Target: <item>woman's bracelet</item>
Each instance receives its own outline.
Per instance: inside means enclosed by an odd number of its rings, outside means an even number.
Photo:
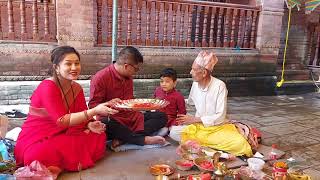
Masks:
[[[89,120],[89,116],[88,115],[87,110],[82,111],[84,112],[84,116],[85,116],[87,122]]]

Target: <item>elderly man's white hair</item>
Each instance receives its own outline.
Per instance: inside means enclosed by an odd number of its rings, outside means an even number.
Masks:
[[[215,54],[214,53],[214,52],[201,51],[198,55],[196,59],[193,61],[201,67],[206,69],[210,71],[211,73],[215,65],[218,61],[218,60]]]

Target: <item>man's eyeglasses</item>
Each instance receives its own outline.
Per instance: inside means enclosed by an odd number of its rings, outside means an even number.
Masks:
[[[141,67],[132,65],[133,64],[125,63],[127,64],[134,68],[134,71],[137,72],[141,69]]]

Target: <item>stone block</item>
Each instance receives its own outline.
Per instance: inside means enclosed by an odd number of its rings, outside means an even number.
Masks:
[[[20,88],[22,90],[33,90],[31,91],[35,90],[38,85],[21,85]]]
[[[30,98],[32,94],[19,94],[18,97],[20,99],[29,99]]]
[[[30,99],[20,99],[20,104],[30,104]]]
[[[19,94],[20,90],[16,89],[12,90],[8,90],[7,92],[7,95],[12,95]]]
[[[18,94],[14,94],[16,95],[10,95],[6,96],[7,99],[11,101],[13,100],[17,100],[18,98]]]
[[[155,90],[157,86],[148,86],[147,85],[146,90],[153,92],[155,91],[153,90]]]
[[[20,86],[13,85],[9,85],[8,84],[7,89],[8,92],[13,91],[17,91],[18,90],[19,91],[20,90]]]
[[[0,105],[9,105],[9,100],[0,100]]]
[[[20,90],[20,93],[23,94],[28,94],[32,95],[34,91],[35,90]]]
[[[7,101],[10,102],[7,104],[12,105],[17,105],[21,103],[21,100],[19,99],[15,99],[17,100],[11,100]]]
[[[137,91],[138,92],[145,89],[145,87],[139,86],[134,86],[134,91]]]
[[[8,91],[6,90],[1,90],[0,93],[0,99],[1,99],[6,96],[8,95]]]

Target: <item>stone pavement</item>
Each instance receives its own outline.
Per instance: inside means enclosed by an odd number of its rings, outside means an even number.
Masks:
[[[262,131],[263,136],[262,144],[271,146],[273,144],[277,144],[279,149],[286,152],[285,158],[293,157],[298,160],[298,163],[301,168],[314,175],[314,179],[320,179],[320,158],[319,154],[320,150],[320,134],[319,130],[320,126],[320,93],[310,93],[310,94],[287,96],[275,96],[253,97],[237,97],[229,98],[228,104],[229,109],[228,110],[231,119],[237,119],[256,127]]]
[[[267,96],[245,97],[232,97],[228,98],[228,110],[229,118],[242,121],[256,127],[261,130],[263,135],[262,140],[262,144],[268,145],[277,144],[279,149],[286,152],[285,158],[293,157],[298,160],[298,165],[316,179],[320,179],[320,158],[319,154],[320,150],[320,93],[310,93],[310,94],[286,96]],[[171,144],[173,145],[162,148],[139,151],[133,151],[116,153],[112,152],[107,152],[107,156],[102,160],[93,168],[81,172],[81,179],[95,180],[96,179],[120,180],[125,179],[135,180],[154,179],[148,172],[148,168],[151,164],[163,162],[173,165],[174,160],[178,158],[175,153],[176,144]],[[78,180],[80,173],[64,173],[58,178],[61,180]]]

